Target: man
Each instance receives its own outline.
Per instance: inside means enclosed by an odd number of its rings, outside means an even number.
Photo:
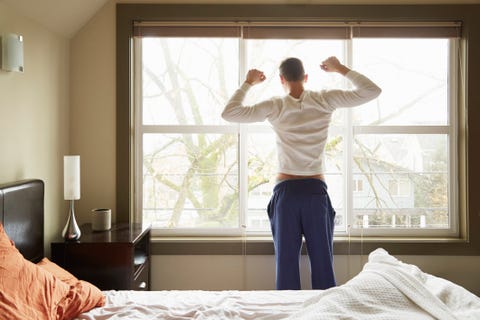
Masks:
[[[336,57],[329,57],[319,66],[324,72],[338,72],[351,82],[355,88],[351,90],[332,90],[312,91],[303,89],[308,77],[300,60],[296,58],[288,58],[282,62],[279,69],[281,83],[288,94],[283,97],[272,98],[258,103],[252,106],[243,106],[243,101],[247,92],[251,87],[264,81],[266,77],[262,71],[254,69],[248,71],[245,81],[230,99],[222,113],[223,119],[233,122],[257,122],[267,120],[271,123],[276,134],[278,161],[277,183],[267,209],[274,241],[276,260],[276,289],[300,289],[299,259],[302,245],[302,235],[304,236],[311,267],[312,289],[326,289],[336,285],[333,267],[333,237],[335,212],[330,202],[324,177],[324,149],[327,139],[329,125],[333,111],[338,108],[358,106],[375,98],[381,93],[381,89],[366,77],[340,63]]]

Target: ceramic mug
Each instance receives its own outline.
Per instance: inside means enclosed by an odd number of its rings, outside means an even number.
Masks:
[[[94,208],[96,209],[92,209],[92,230],[95,231],[103,231],[110,230],[111,228],[111,209],[103,208]]]

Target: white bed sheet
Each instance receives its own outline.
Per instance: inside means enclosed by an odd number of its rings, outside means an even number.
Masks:
[[[97,308],[87,313],[80,315],[78,319],[89,320],[131,319],[135,320],[154,319],[263,319],[268,320],[285,319],[300,309],[305,301],[319,293],[311,290],[297,291],[185,291],[106,291],[106,307]]]
[[[392,256],[382,249],[377,249],[369,255],[369,259],[360,273],[345,284],[328,290],[278,291],[153,291],[149,292],[127,291],[105,291],[107,300],[105,307],[94,309],[79,316],[78,320],[171,319],[258,319],[262,320],[291,319],[322,319],[379,320],[408,319],[421,320],[425,319],[466,320],[480,319],[480,298],[452,282],[424,273],[416,266],[403,263]]]

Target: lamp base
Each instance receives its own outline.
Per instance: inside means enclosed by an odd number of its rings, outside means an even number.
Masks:
[[[78,240],[81,236],[81,232],[75,219],[74,206],[74,200],[70,200],[70,207],[67,222],[63,230],[62,235],[62,236],[65,240],[70,241]]]

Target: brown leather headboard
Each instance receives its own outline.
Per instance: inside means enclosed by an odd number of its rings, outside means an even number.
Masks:
[[[39,262],[44,256],[44,184],[42,180],[34,179],[11,182],[13,183],[0,184],[0,219],[9,238],[13,240],[17,248],[23,255],[27,259],[33,262]]]

